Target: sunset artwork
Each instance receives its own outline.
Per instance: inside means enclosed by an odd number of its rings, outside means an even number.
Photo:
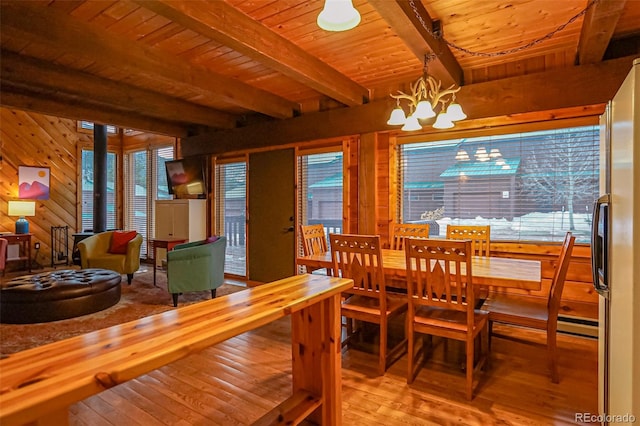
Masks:
[[[49,199],[50,189],[50,169],[47,167],[41,167],[19,166],[19,190],[18,197],[21,199],[28,199],[45,200]]]

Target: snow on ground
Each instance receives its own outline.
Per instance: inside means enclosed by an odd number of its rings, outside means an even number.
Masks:
[[[447,224],[466,225],[491,225],[491,240],[499,240],[542,241],[562,241],[566,232],[571,230],[576,237],[576,242],[590,243],[591,221],[591,214],[581,213],[573,213],[574,229],[570,230],[570,213],[558,211],[549,213],[533,212],[520,217],[516,217],[512,220],[477,217],[473,219],[454,219],[446,217],[436,221],[440,226],[440,236],[445,237]]]

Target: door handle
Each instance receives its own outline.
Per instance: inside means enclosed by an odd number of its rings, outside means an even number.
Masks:
[[[294,232],[294,228],[292,225],[291,227],[287,227],[283,228],[283,232]]]

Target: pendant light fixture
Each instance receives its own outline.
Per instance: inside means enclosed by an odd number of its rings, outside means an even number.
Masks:
[[[424,61],[423,76],[410,85],[411,93],[398,92],[389,96],[397,100],[397,107],[392,111],[387,124],[392,125],[402,125],[401,131],[413,131],[423,129],[420,121],[436,117],[431,127],[438,129],[446,129],[454,127],[454,121],[462,120],[467,117],[462,108],[455,100],[455,93],[461,89],[453,85],[446,89],[441,89],[442,83],[428,73],[428,63],[436,57],[432,54],[425,54]],[[409,111],[406,115],[400,103],[401,100],[406,102]]]
[[[359,12],[355,9],[351,0],[325,0],[325,4],[324,7],[317,18],[317,23],[319,27],[327,31],[345,31],[353,28],[358,25],[361,19]]]

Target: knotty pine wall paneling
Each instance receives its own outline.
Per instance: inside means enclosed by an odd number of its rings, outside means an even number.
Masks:
[[[34,267],[51,265],[51,247],[50,236],[51,226],[70,226],[70,234],[76,230],[77,182],[76,178],[78,159],[76,153],[76,148],[79,138],[76,128],[76,121],[40,114],[4,108],[0,108],[0,135],[2,139],[2,149],[3,161],[0,170],[0,230],[14,232],[16,218],[7,216],[7,201],[18,199],[18,167],[22,165],[44,167],[50,167],[50,199],[36,201],[36,215],[29,218],[32,241],[32,262]],[[33,246],[36,242],[40,242],[40,250],[35,250]]]

